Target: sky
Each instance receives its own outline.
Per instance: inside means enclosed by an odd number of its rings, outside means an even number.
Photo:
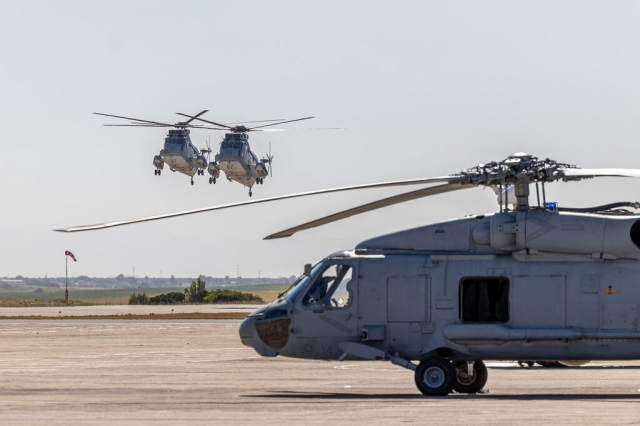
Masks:
[[[404,191],[396,189],[376,189],[283,201],[90,232],[63,234],[52,229],[154,215],[248,200],[247,189],[223,179],[209,186],[208,175],[195,177],[195,185],[178,172],[154,176],[153,158],[161,150],[166,129],[101,126],[114,121],[91,114],[97,112],[170,122],[180,121],[175,112],[193,114],[208,108],[207,119],[223,122],[314,116],[305,127],[345,127],[341,130],[251,133],[251,147],[261,156],[272,143],[274,175],[253,190],[253,199],[340,186],[450,174],[521,151],[584,167],[638,167],[640,130],[640,3],[629,1],[219,1],[2,1],[3,24],[0,28],[0,141],[2,163],[0,167],[0,276],[64,276],[65,250],[72,250],[79,261],[70,265],[69,275],[110,276],[121,274],[152,277],[235,276],[290,276],[333,252],[348,249],[371,237],[466,215],[494,212],[498,207],[492,191],[476,188],[418,200],[372,212],[279,240],[262,241],[264,236],[319,217]],[[639,201],[640,180],[604,178],[576,183],[555,183],[547,186],[547,197],[564,206],[584,207],[619,201]],[[216,147],[223,133],[196,129],[190,136],[202,148],[209,137]]]

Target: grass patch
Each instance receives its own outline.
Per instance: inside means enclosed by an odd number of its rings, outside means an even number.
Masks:
[[[164,287],[166,288],[104,289],[69,289],[69,296],[78,307],[82,303],[89,305],[127,305],[131,294],[144,292],[148,297],[152,297],[171,292],[184,292],[183,288]],[[0,292],[0,306],[67,306],[54,304],[50,305],[44,304],[40,305],[34,304],[18,304],[21,302],[2,302],[8,299],[18,300],[45,301],[64,300],[64,289],[45,289],[40,293],[33,293],[33,288],[28,287],[21,291]],[[211,290],[220,289],[248,292],[260,297],[266,302],[274,301],[279,294],[286,290],[291,284],[273,284],[242,286],[212,287]]]
[[[66,303],[63,298],[51,300],[26,299],[16,298],[0,298],[0,307],[58,307],[81,306],[88,306],[92,304],[83,301],[75,300],[70,300]]]
[[[208,320],[212,319],[217,320],[234,320],[243,319],[249,314],[245,312],[224,312],[222,313],[186,313],[164,314],[142,315],[134,314],[112,315],[97,315],[75,316],[0,316],[0,320]]]

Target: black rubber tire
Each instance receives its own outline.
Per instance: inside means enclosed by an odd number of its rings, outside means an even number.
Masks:
[[[158,170],[158,175],[161,175],[161,170]]]
[[[486,384],[488,377],[488,371],[486,366],[482,360],[474,362],[474,373],[472,378],[467,375],[467,361],[458,361],[453,363],[456,373],[456,380],[452,389],[459,393],[476,393],[482,389],[483,389]]]
[[[213,180],[213,184],[217,183],[216,182],[216,178],[214,176]]]
[[[424,396],[446,396],[451,392],[456,381],[456,371],[452,363],[447,359],[440,357],[435,357],[422,360],[415,371],[415,382],[418,389]]]

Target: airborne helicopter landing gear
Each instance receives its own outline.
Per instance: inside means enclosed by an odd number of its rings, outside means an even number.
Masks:
[[[250,189],[249,193],[249,197],[252,197],[252,192]]]
[[[216,178],[214,177],[210,177],[209,179],[209,183],[211,184],[215,184],[216,182]]]
[[[191,179],[191,185],[194,185],[194,181],[192,176]]]
[[[160,169],[156,169],[154,172],[154,174],[158,176],[161,175],[161,171]]]

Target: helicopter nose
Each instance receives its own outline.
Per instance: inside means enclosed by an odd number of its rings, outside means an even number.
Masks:
[[[244,319],[239,328],[239,333],[242,343],[247,346],[251,347],[262,356],[277,356],[279,351],[286,345],[289,337],[289,330],[290,320],[285,309],[272,309],[266,308],[255,312]]]
[[[243,345],[253,347],[253,338],[256,330],[255,325],[257,317],[253,316],[247,316],[242,322],[239,328],[239,334]]]

